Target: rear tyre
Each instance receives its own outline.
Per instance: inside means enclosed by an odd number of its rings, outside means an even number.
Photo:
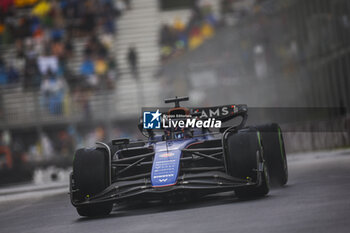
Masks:
[[[73,173],[74,183],[75,187],[79,190],[79,193],[82,199],[92,196],[102,191],[107,187],[109,183],[108,174],[108,156],[106,152],[102,149],[80,149],[76,151],[75,157],[73,163]],[[107,215],[111,212],[112,208],[112,204],[108,203],[104,203],[100,204],[93,204],[88,206],[78,207],[77,210],[78,214],[82,216],[93,217],[98,216]]]
[[[228,136],[227,141],[227,154],[226,159],[227,167],[229,175],[237,178],[250,180],[253,182],[257,182],[258,184],[254,186],[248,186],[237,188],[235,190],[236,196],[240,198],[253,198],[265,196],[269,191],[269,187],[268,170],[266,166],[263,167],[263,172],[260,173],[261,177],[257,176],[258,163],[266,164],[263,161],[263,149],[261,143],[260,137],[260,133],[254,128],[248,128],[232,134]]]
[[[286,184],[288,180],[288,169],[286,156],[285,149],[282,132],[278,124],[274,123],[258,126],[257,127],[261,133],[264,150],[264,154],[269,172],[270,178],[272,184],[282,186]]]

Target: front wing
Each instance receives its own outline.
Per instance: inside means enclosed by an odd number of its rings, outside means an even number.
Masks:
[[[223,172],[203,172],[205,173],[193,174],[184,174],[178,178],[177,182],[175,185],[164,187],[153,187],[150,179],[142,179],[130,181],[122,181],[113,183],[102,192],[90,197],[85,197],[85,201],[77,201],[74,197],[74,184],[71,183],[70,190],[71,202],[76,207],[93,204],[110,202],[115,203],[138,199],[139,200],[161,200],[177,196],[183,196],[192,195],[201,196],[221,192],[232,191],[236,188],[247,186],[254,186],[260,184],[251,181],[232,177]]]

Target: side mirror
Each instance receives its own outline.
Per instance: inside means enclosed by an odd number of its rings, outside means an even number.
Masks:
[[[130,141],[128,138],[121,138],[123,139],[118,139],[112,140],[112,145],[128,145]]]

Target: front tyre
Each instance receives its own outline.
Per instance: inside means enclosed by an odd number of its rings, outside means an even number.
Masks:
[[[260,133],[256,128],[248,128],[239,131],[230,133],[227,137],[226,160],[227,168],[229,175],[237,178],[250,180],[252,182],[256,183],[256,185],[249,185],[241,187],[235,189],[236,196],[240,198],[255,198],[265,196],[269,191],[269,181],[268,170],[265,164],[263,154],[263,150],[261,142]],[[261,172],[257,170],[262,169]]]
[[[266,166],[267,165],[264,165],[264,169],[262,173],[261,174],[261,181],[260,185],[255,186],[251,186],[243,187],[235,189],[235,193],[237,197],[241,199],[252,198],[262,197],[266,195],[269,191],[269,179],[268,170]]]
[[[278,124],[274,123],[270,124],[256,126],[261,133],[264,150],[264,154],[269,172],[271,181],[272,184],[282,186],[286,184],[288,180],[288,169],[286,156],[284,142],[282,132]]]
[[[73,173],[74,185],[77,190],[79,190],[79,199],[84,200],[84,199],[97,194],[101,192],[108,187],[109,183],[108,174],[108,155],[104,149],[97,148],[95,149],[80,149],[76,151],[75,156],[73,163]],[[77,211],[79,215],[89,217],[93,217],[107,215],[111,212],[113,204],[109,203],[103,203],[99,204],[94,204],[78,207],[77,206]]]
[[[80,216],[88,217],[92,217],[105,216],[109,215],[112,210],[113,205],[109,204],[95,204],[93,205],[85,206],[81,207],[77,207],[77,211]]]

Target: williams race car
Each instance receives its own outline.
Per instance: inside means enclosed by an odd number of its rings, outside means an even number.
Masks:
[[[180,106],[180,102],[188,100],[188,97],[168,99],[164,103],[175,103],[175,107],[162,112],[164,124],[167,128],[161,126],[157,129],[148,128],[142,117],[138,125],[140,130],[149,139],[145,141],[132,141],[128,139],[117,139],[107,143],[97,142],[96,147],[79,149],[74,153],[73,170],[70,177],[70,196],[71,202],[81,216],[95,216],[108,215],[111,211],[114,203],[118,203],[136,200],[146,201],[151,200],[160,200],[167,201],[182,198],[198,198],[205,195],[222,192],[233,191],[238,198],[255,198],[264,196],[269,193],[270,182],[280,185],[286,185],[288,178],[287,163],[281,129],[277,123],[254,126],[245,126],[248,110],[246,105],[238,105],[218,106],[213,108],[191,109]],[[226,123],[233,119],[240,119],[239,123],[234,125],[222,126],[215,132],[207,127],[187,127],[183,124],[174,124],[174,121],[188,120],[191,125],[198,126],[193,119],[198,120],[210,119],[213,114],[216,120]],[[161,116],[157,111],[153,120]]]

